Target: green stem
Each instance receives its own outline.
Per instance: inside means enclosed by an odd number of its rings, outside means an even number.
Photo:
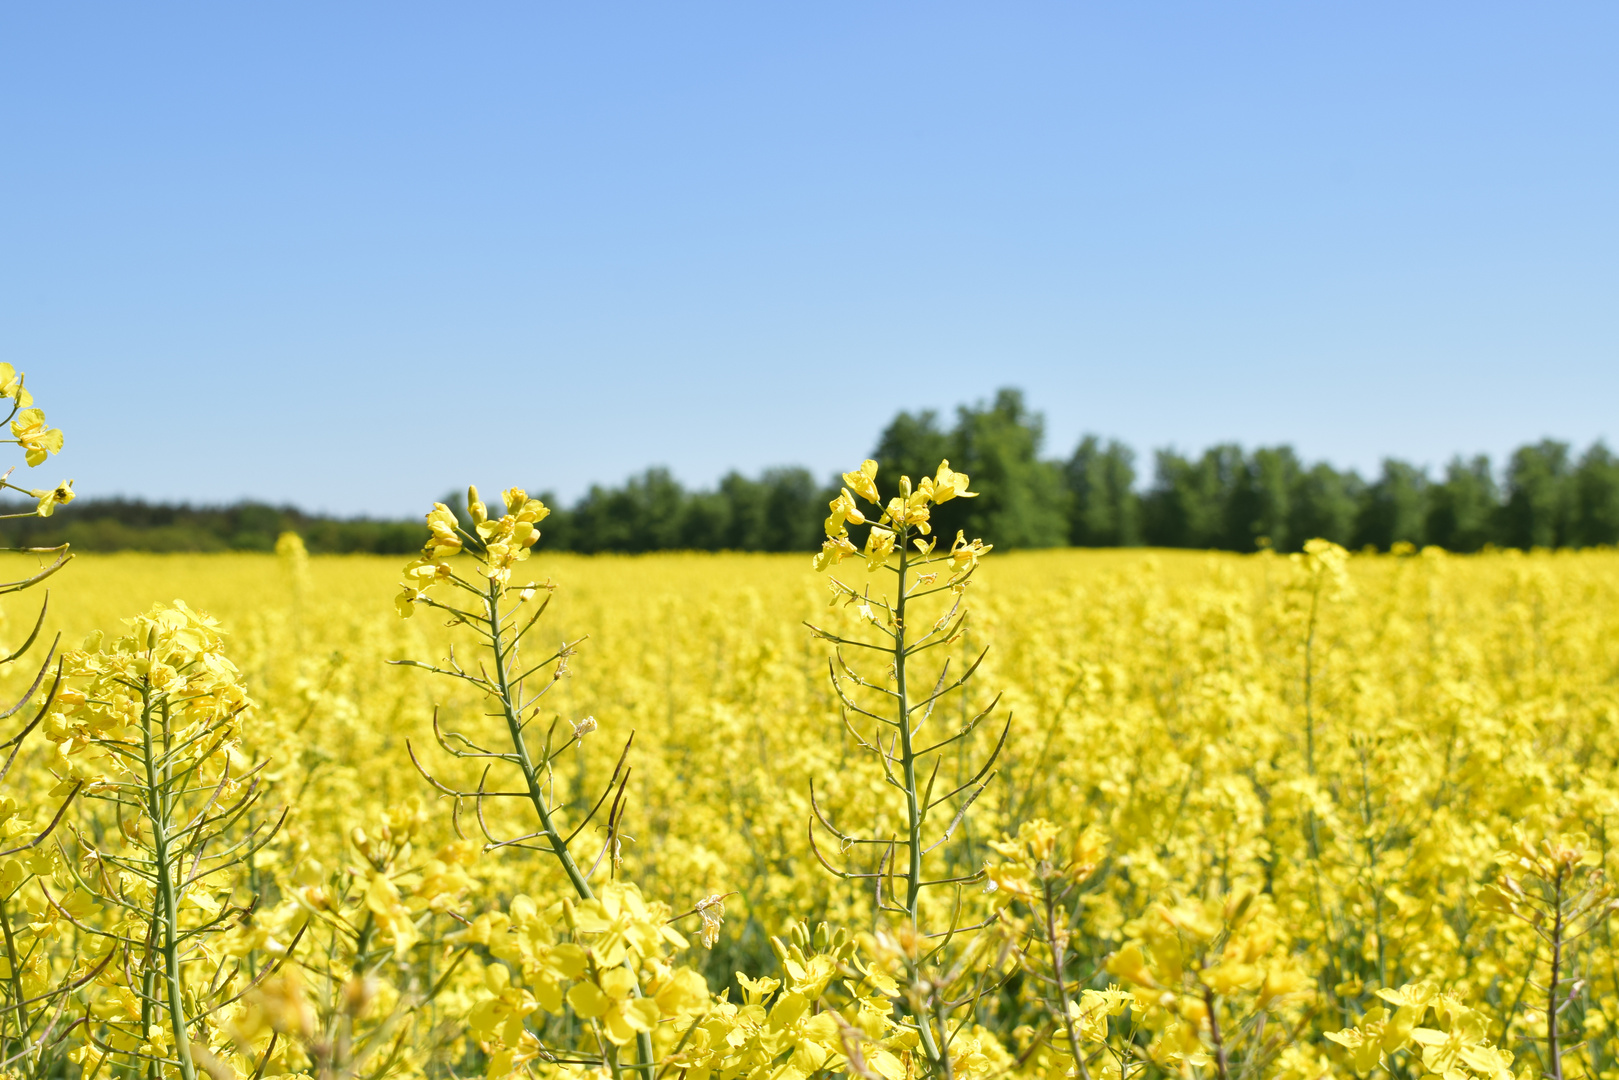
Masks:
[[[576,893],[583,900],[594,900],[594,893],[555,825],[543,792],[539,774],[529,754],[508,676],[506,646],[502,635],[499,602],[502,592],[499,583],[490,578],[486,593],[487,615],[491,638],[491,651],[495,677],[509,734],[526,786],[527,794],[539,820],[543,832]],[[653,1047],[650,1033],[637,1033],[636,1045],[640,1060],[636,1066],[648,1079],[652,1080],[654,1065]],[[636,997],[642,996],[638,974],[630,957],[626,957],[624,967],[635,977],[634,992]]]
[[[149,689],[143,687],[143,753],[146,776],[147,813],[152,829],[155,861],[158,874],[156,908],[162,934],[163,975],[171,1030],[183,1080],[197,1080],[184,1017],[183,984],[179,951],[178,902],[175,878],[179,867],[172,867],[167,833],[168,807],[164,784],[160,783],[153,752],[151,715],[153,710]]]
[[[593,891],[568,849],[565,841],[553,822],[551,813],[544,797],[539,774],[531,760],[514,703],[514,697],[508,679],[505,644],[500,631],[499,599],[501,592],[499,584],[491,578],[486,596],[488,619],[492,637],[491,651],[496,681],[509,734],[526,786],[527,793],[549,844],[578,896],[584,900],[594,899]]]
[[[366,956],[375,928],[375,912],[368,911],[365,921],[362,925],[356,941],[353,973],[357,976],[362,974]]]
[[[906,680],[906,628],[905,621],[906,599],[907,553],[904,546],[905,531],[900,529],[897,536],[899,551],[899,594],[896,606],[896,623],[894,635],[897,710],[907,804],[909,863],[907,874],[907,909],[915,929],[920,930],[918,923],[919,899],[922,877],[922,853],[921,834],[923,809],[920,804],[917,781],[916,762],[909,720],[909,709]]]
[[[1217,1001],[1211,988],[1205,987],[1203,991],[1204,1002],[1208,1013],[1212,1041],[1214,1046],[1218,1080],[1228,1080],[1228,1063],[1227,1054],[1217,1014]]]
[[[27,997],[22,985],[21,977],[22,963],[16,945],[10,920],[7,911],[9,900],[16,898],[14,895],[0,902],[0,928],[3,928],[6,953],[9,964],[18,1027],[17,1036],[19,1044],[24,1043],[32,1026],[28,1019],[27,1009],[24,1003]]]
[[[148,960],[142,973],[141,1024],[143,1032],[150,1030],[153,1022],[152,1010],[156,992],[157,971]],[[145,941],[148,958],[156,947],[159,919],[155,905],[150,917]],[[157,1062],[148,1062],[145,1072],[147,1076],[155,1080],[157,1075]],[[142,1074],[138,1062],[133,1062],[128,1069],[128,1076],[137,1077]]]
[[[1555,915],[1551,941],[1552,951],[1546,1016],[1548,1053],[1548,1067],[1546,1074],[1548,1080],[1563,1080],[1562,1058],[1558,1020],[1562,959],[1565,906],[1563,900],[1565,867],[1559,864],[1554,882]]]
[[[1069,992],[1064,975],[1066,952],[1062,937],[1056,924],[1056,900],[1053,894],[1051,881],[1048,877],[1042,884],[1044,918],[1047,944],[1051,954],[1053,967],[1053,978],[1057,994],[1056,1006],[1068,1040],[1070,1052],[1074,1059],[1079,1080],[1090,1080],[1082,1045],[1070,1007]]]
[[[907,894],[906,907],[914,933],[920,939],[919,903],[922,880],[922,825],[926,810],[921,804],[917,779],[917,756],[913,747],[906,679],[906,615],[908,556],[907,548],[908,534],[904,526],[896,525],[896,545],[899,555],[898,578],[898,596],[895,607],[895,627],[893,635],[893,653],[895,660],[896,704],[901,750],[901,760],[907,804],[908,846]],[[917,1024],[924,1054],[930,1062],[949,1072],[948,1057],[941,1052],[932,1027],[931,1011],[918,1002],[910,1009]]]

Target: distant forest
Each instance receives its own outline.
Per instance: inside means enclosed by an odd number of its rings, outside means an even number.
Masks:
[[[992,401],[959,408],[949,426],[934,411],[901,412],[879,436],[871,453],[886,476],[931,474],[942,457],[970,476],[981,498],[950,502],[935,509],[937,532],[989,539],[1000,548],[1153,546],[1250,552],[1263,545],[1290,552],[1315,536],[1353,547],[1386,550],[1399,541],[1468,553],[1486,547],[1582,547],[1619,544],[1619,460],[1600,441],[1577,454],[1568,443],[1548,440],[1515,449],[1499,471],[1487,457],[1454,458],[1439,476],[1390,458],[1373,478],[1302,460],[1291,448],[1217,445],[1192,458],[1170,450],[1155,451],[1145,486],[1136,453],[1119,442],[1086,435],[1065,460],[1043,457],[1043,418],[1028,408],[1019,390],[1005,389]],[[596,486],[570,507],[553,506],[539,547],[588,553],[669,550],[811,551],[819,546],[834,478],[817,478],[804,468],[770,468],[754,479],[732,472],[713,490],[687,491],[663,468],[653,468],[617,487]],[[47,517],[0,520],[0,543],[14,547],[70,543],[81,551],[270,551],[281,530],[297,531],[312,552],[409,553],[419,548],[426,530],[419,520],[337,519],[256,503],[210,508],[85,497]],[[464,495],[444,499],[464,514]]]

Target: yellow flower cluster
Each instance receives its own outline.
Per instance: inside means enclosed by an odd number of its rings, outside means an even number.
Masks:
[[[876,485],[878,463],[867,459],[858,470],[842,474],[846,485],[831,502],[824,528],[827,538],[820,553],[813,558],[813,567],[820,572],[850,556],[863,555],[871,571],[884,564],[894,551],[897,530],[907,530],[923,537],[931,533],[931,507],[958,497],[971,498],[978,494],[968,491],[969,476],[950,470],[948,459],[941,462],[935,477],[923,477],[913,490],[909,477],[900,478],[899,493],[883,504]],[[959,532],[952,553],[958,572],[969,568],[992,547],[975,539],[970,545]],[[868,524],[868,517],[858,508],[854,494],[880,510],[868,532],[864,548],[857,548],[849,537],[847,523]],[[933,543],[915,540],[918,552],[925,554],[932,553]]]
[[[0,362],[0,401],[9,401],[9,408],[0,423],[9,423],[11,442],[23,449],[26,463],[30,468],[40,465],[52,454],[60,453],[65,443],[62,430],[47,426],[43,410],[33,406],[33,396],[25,387],[25,375],[8,363]],[[50,517],[57,506],[69,503],[75,498],[72,479],[66,480],[49,489],[31,489],[12,484],[9,480],[11,469],[0,477],[0,491],[13,490],[24,493],[37,500],[37,516]]]
[[[829,943],[830,952],[815,952],[807,932],[797,927],[793,945],[772,939],[782,961],[785,981],[736,973],[743,1001],[712,996],[703,974],[677,960],[690,944],[670,926],[670,910],[661,903],[645,901],[635,885],[610,882],[591,901],[554,900],[545,908],[525,894],[514,897],[505,910],[483,913],[458,937],[483,948],[498,962],[486,966],[468,1018],[469,1030],[490,1060],[488,1074],[497,1077],[544,1061],[550,1052],[535,1035],[537,1015],[570,1013],[595,1028],[610,1048],[629,1048],[638,1035],[652,1033],[659,1058],[692,1077],[751,1075],[785,1056],[789,1067],[778,1075],[806,1077],[831,1068],[843,1068],[851,1051],[891,1080],[905,1076],[901,1060],[882,1040],[901,1047],[908,1041],[891,1030],[884,993],[893,991],[891,982],[860,967],[853,944],[843,937]]]
[[[238,776],[247,770],[238,750],[241,720],[252,704],[235,666],[224,654],[224,638],[216,621],[177,600],[171,605],[155,604],[148,613],[124,621],[130,632],[108,644],[99,630],[91,633],[82,648],[63,656],[63,674],[83,680],[59,692],[43,726],[44,736],[57,745],[59,782],[51,795],[63,795],[76,784],[95,792],[125,784],[144,785],[145,760],[133,751],[147,739],[154,708],[161,711],[162,738],[170,767],[195,773],[200,782],[224,777],[234,764]]]
[[[1382,1004],[1368,1009],[1357,1026],[1326,1034],[1328,1039],[1350,1050],[1354,1069],[1369,1074],[1400,1051],[1414,1050],[1413,1056],[1428,1073],[1456,1080],[1470,1080],[1475,1077],[1490,1080],[1511,1080],[1514,1054],[1493,1045],[1487,1016],[1464,1005],[1456,995],[1440,993],[1431,982],[1406,985],[1398,990],[1380,989],[1376,996],[1397,1008],[1392,1016]],[[1422,1026],[1431,1012],[1439,1027]]]
[[[406,565],[402,592],[396,599],[398,614],[408,618],[432,586],[449,581],[453,574],[448,560],[463,550],[464,542],[471,542],[482,566],[480,571],[490,581],[503,585],[509,582],[512,568],[529,557],[531,549],[541,536],[538,523],[550,515],[550,509],[518,487],[505,490],[501,496],[509,512],[491,519],[475,485],[468,488],[467,503],[473,531],[463,530],[450,507],[438,502],[426,517],[430,535],[419,558]]]

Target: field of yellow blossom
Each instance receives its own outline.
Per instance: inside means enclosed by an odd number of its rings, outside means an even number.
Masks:
[[[56,633],[67,661],[57,690],[53,660],[8,739],[55,693],[5,776],[3,1031],[16,1075],[421,1076],[1097,1076],[1615,1076],[1619,989],[1609,914],[1607,826],[1619,805],[1619,554],[1351,555],[1319,543],[1303,556],[1036,551],[946,561],[936,608],[895,621],[889,579],[859,556],[819,573],[808,555],[543,556],[512,565],[489,623],[476,593],[418,590],[425,580],[487,580],[450,549],[410,573],[408,595],[443,601],[400,619],[398,559],[307,556],[290,536],[275,556],[82,556],[27,593],[6,597],[0,643],[8,655],[29,640],[45,589],[50,602],[32,649],[3,672],[7,703],[25,696]],[[891,632],[914,625],[939,646],[906,663],[913,684],[904,732],[881,722],[896,685]],[[11,555],[9,581],[56,557]],[[908,795],[930,812],[912,845]],[[503,528],[522,537],[520,498]]]

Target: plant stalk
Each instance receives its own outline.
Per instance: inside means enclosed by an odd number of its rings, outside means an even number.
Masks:
[[[509,681],[499,607],[500,585],[491,577],[486,593],[487,615],[491,636],[491,650],[494,673],[509,734],[526,786],[527,794],[550,846],[580,900],[594,900],[594,893],[555,825],[543,792],[539,774],[530,757],[514,703],[515,699]],[[638,1032],[635,1040],[640,1061],[633,1067],[652,1080],[654,1065],[653,1048],[650,1033]],[[636,997],[642,997],[638,975],[630,958],[626,957],[625,966],[635,978],[633,992]]]
[[[184,1012],[183,984],[179,951],[178,900],[169,851],[170,838],[167,833],[168,805],[165,782],[160,782],[153,750],[152,729],[152,704],[149,688],[143,687],[143,755],[146,778],[147,814],[151,824],[157,875],[157,914],[162,935],[162,971],[174,1048],[183,1080],[196,1080],[196,1072],[191,1053]]]
[[[901,751],[901,762],[907,802],[908,843],[907,897],[906,907],[914,934],[920,939],[919,903],[922,880],[922,825],[926,809],[921,803],[917,778],[917,757],[913,747],[906,679],[906,624],[905,620],[908,564],[908,528],[896,525],[896,545],[899,555],[898,584],[893,641],[896,687],[896,703]],[[948,1052],[941,1049],[932,1029],[931,1011],[919,1004],[912,1007],[911,1012],[917,1024],[923,1052],[931,1063],[949,1072]]]

